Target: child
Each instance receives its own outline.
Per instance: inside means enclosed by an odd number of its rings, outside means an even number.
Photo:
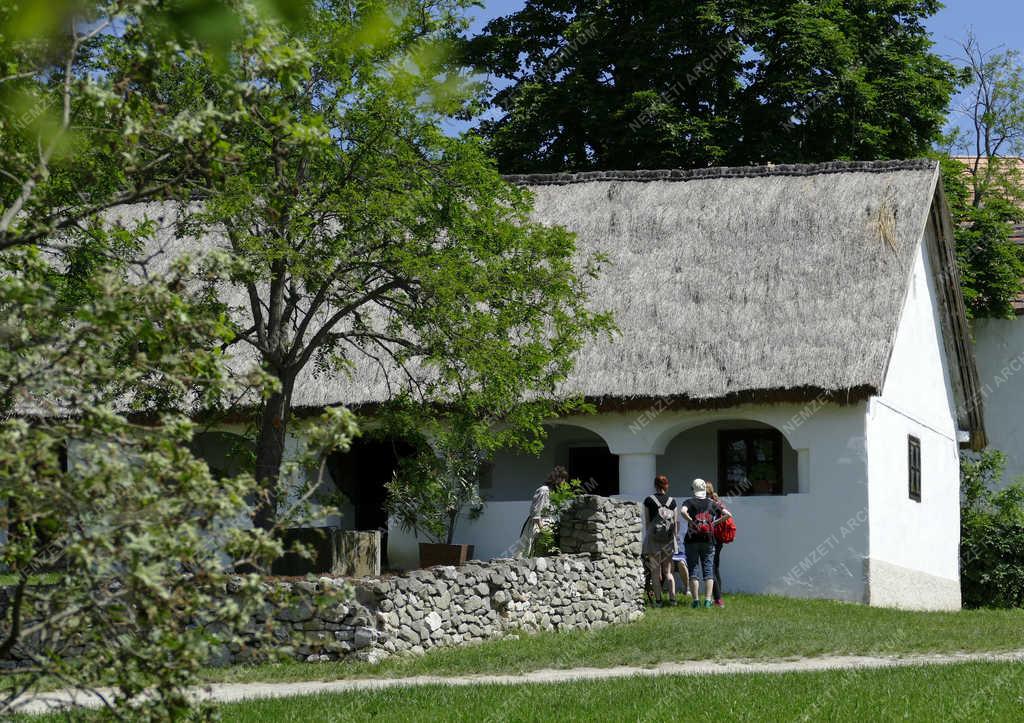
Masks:
[[[691,596],[690,589],[688,564],[685,549],[685,537],[688,525],[677,523],[677,552],[673,555],[672,559],[675,564],[677,575],[677,581],[676,585],[677,589],[687,596]]]

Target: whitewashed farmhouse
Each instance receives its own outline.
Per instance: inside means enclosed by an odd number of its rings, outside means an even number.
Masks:
[[[535,191],[537,220],[566,226],[577,234],[582,253],[604,252],[612,263],[594,287],[594,305],[614,310],[622,335],[587,347],[566,390],[592,399],[600,413],[555,421],[541,458],[510,453],[497,456],[485,492],[490,501],[481,519],[461,525],[456,541],[475,544],[479,558],[507,555],[528,512],[530,496],[553,466],[560,463],[603,493],[638,499],[649,493],[655,473],[666,473],[682,496],[695,476],[716,481],[738,519],[739,537],[723,554],[726,589],[919,608],[959,608],[959,447],[985,444],[979,384],[959,287],[951,230],[937,163],[914,161],[512,177]],[[389,470],[381,450],[370,444],[337,466],[355,503],[342,525],[371,528],[381,523],[379,487]],[[306,404],[373,402],[380,386],[365,378],[361,384],[311,385]],[[388,546],[391,565],[415,566],[416,540],[392,528]]]
[[[722,554],[725,590],[859,601],[874,605],[950,609],[959,608],[959,448],[985,445],[981,392],[960,290],[949,217],[936,162],[910,161],[512,177],[536,194],[535,219],[575,231],[582,255],[605,254],[611,262],[593,287],[593,305],[614,312],[621,334],[586,347],[565,392],[586,395],[598,414],[554,420],[542,456],[497,454],[483,491],[489,502],[481,518],[460,524],[454,541],[475,544],[477,558],[508,557],[529,509],[531,496],[556,464],[593,485],[593,492],[639,500],[650,492],[655,474],[668,474],[674,495],[686,496],[694,476],[714,481],[738,520],[739,538]],[[394,447],[365,437],[348,454],[335,454],[328,464],[335,483],[349,501],[338,524],[349,529],[376,529],[389,524],[383,510],[384,486],[394,467]],[[367,405],[384,400],[388,387],[378,368],[366,366],[343,378],[301,378],[293,399],[300,413],[334,404]],[[390,524],[387,561],[395,568],[417,564],[416,539]],[[230,429],[200,438],[198,447],[214,468],[233,467]],[[165,237],[169,251],[191,242]]]

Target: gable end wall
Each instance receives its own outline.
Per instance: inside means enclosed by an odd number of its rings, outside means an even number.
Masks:
[[[869,555],[865,572],[868,579],[868,603],[875,605],[915,608],[959,609],[960,605],[959,570],[959,452],[955,396],[943,332],[940,302],[935,276],[936,232],[931,222],[916,255],[882,394],[869,400],[866,422],[869,476]],[[920,503],[909,498],[908,436],[916,436],[921,442],[922,496]]]

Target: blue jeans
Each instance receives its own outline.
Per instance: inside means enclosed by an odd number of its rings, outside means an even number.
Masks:
[[[685,546],[687,559],[689,563],[689,571],[692,579],[714,581],[714,542],[687,542]]]

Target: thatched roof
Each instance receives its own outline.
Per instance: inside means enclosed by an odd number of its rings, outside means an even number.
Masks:
[[[622,335],[615,340],[595,342],[582,354],[568,388],[591,397],[637,398],[670,397],[691,401],[766,399],[822,393],[860,397],[881,391],[910,279],[911,264],[933,209],[944,209],[936,162],[912,161],[672,171],[594,173],[515,176],[509,180],[530,186],[536,196],[535,216],[540,222],[563,225],[576,232],[582,250],[605,252],[612,263],[594,288],[593,305],[614,310]],[[934,266],[941,289],[951,362],[965,408],[961,423],[980,430],[980,414],[967,414],[966,403],[977,386],[953,257],[951,236],[943,236]]]
[[[563,390],[612,405],[666,397],[686,405],[726,404],[753,399],[808,398],[825,392],[840,400],[859,398],[881,391],[909,283],[912,262],[930,217],[940,228],[940,245],[935,262],[955,387],[961,400],[963,428],[981,431],[976,376],[937,163],[931,160],[665,171],[645,171],[513,176],[508,180],[529,186],[535,195],[535,219],[564,226],[577,234],[581,257],[603,252],[610,262],[592,286],[591,306],[613,311],[621,333],[612,340],[597,340],[585,348]],[[388,396],[384,373],[376,366],[358,363],[353,375],[305,376],[297,386],[294,403],[301,407],[377,402]]]

